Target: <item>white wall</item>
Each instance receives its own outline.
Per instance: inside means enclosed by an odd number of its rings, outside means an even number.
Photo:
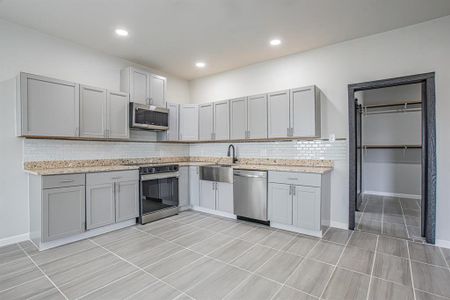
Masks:
[[[15,99],[11,96],[15,89],[13,78],[21,71],[44,75],[119,91],[120,83],[120,69],[133,64],[122,59],[117,58],[59,39],[16,25],[0,20],[0,139],[0,240],[6,238],[17,235],[26,234],[29,230],[27,179],[22,167],[23,157],[23,139],[14,137],[14,115]],[[156,71],[157,73],[168,77],[167,93],[169,101],[184,103],[189,102],[189,86],[187,81]],[[61,148],[53,148],[53,151],[58,152]],[[98,158],[102,158],[100,152]]]
[[[437,239],[450,241],[450,221],[447,216],[450,206],[450,201],[446,187],[450,179],[450,137],[447,133],[450,119],[450,91],[449,87],[450,77],[450,17],[445,17],[424,23],[380,34],[354,40],[249,66],[231,71],[191,81],[190,86],[190,100],[195,103],[231,98],[300,86],[315,84],[322,90],[323,96],[322,133],[325,138],[331,133],[335,133],[338,137],[348,137],[347,84],[428,72],[436,71],[437,152],[438,160],[437,197]],[[348,167],[346,163],[342,168],[336,167],[332,177],[332,220],[348,223]]]

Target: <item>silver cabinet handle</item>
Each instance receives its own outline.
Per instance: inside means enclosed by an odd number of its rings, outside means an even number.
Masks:
[[[113,183],[113,194],[115,197],[116,191],[116,183]]]
[[[292,195],[296,195],[296,192],[295,187],[296,186],[292,185]]]
[[[117,193],[120,193],[120,183],[116,183],[116,187]]]
[[[74,180],[72,179],[63,179],[65,180],[61,180],[60,183],[65,183],[74,182]]]
[[[212,190],[215,190],[215,182],[212,182]]]
[[[287,128],[287,136],[290,136],[290,128]]]
[[[289,185],[289,195],[292,195],[292,185]]]
[[[254,175],[250,175],[244,174],[235,173],[234,176],[244,177],[249,178],[265,178],[265,176]]]

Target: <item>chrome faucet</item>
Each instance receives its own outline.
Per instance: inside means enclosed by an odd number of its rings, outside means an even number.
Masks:
[[[228,147],[227,156],[230,157],[231,153],[231,151],[229,150],[233,149],[233,153],[232,160],[233,164],[237,162],[238,160],[236,156],[236,152],[235,148],[233,144],[230,144]]]

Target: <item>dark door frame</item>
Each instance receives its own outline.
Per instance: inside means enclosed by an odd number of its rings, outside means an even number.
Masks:
[[[394,78],[353,84],[348,85],[349,138],[349,229],[354,230],[355,226],[355,200],[357,196],[356,163],[356,137],[355,99],[354,92],[403,85],[422,83],[422,189],[422,233],[425,237],[427,242],[433,244],[435,243],[436,205],[436,128],[435,101],[435,72],[421,74]]]

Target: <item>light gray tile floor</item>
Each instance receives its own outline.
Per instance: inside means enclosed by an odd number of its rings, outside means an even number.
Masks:
[[[0,248],[0,299],[209,299],[265,299],[269,300],[308,299],[450,299],[450,250],[387,236],[355,231],[329,229],[324,240],[274,229],[261,225],[228,219],[191,211],[186,211],[176,216],[144,225],[138,225],[72,244],[40,252],[29,241]],[[389,206],[396,207],[395,201],[387,201]],[[371,211],[377,211],[376,205],[372,205]]]

